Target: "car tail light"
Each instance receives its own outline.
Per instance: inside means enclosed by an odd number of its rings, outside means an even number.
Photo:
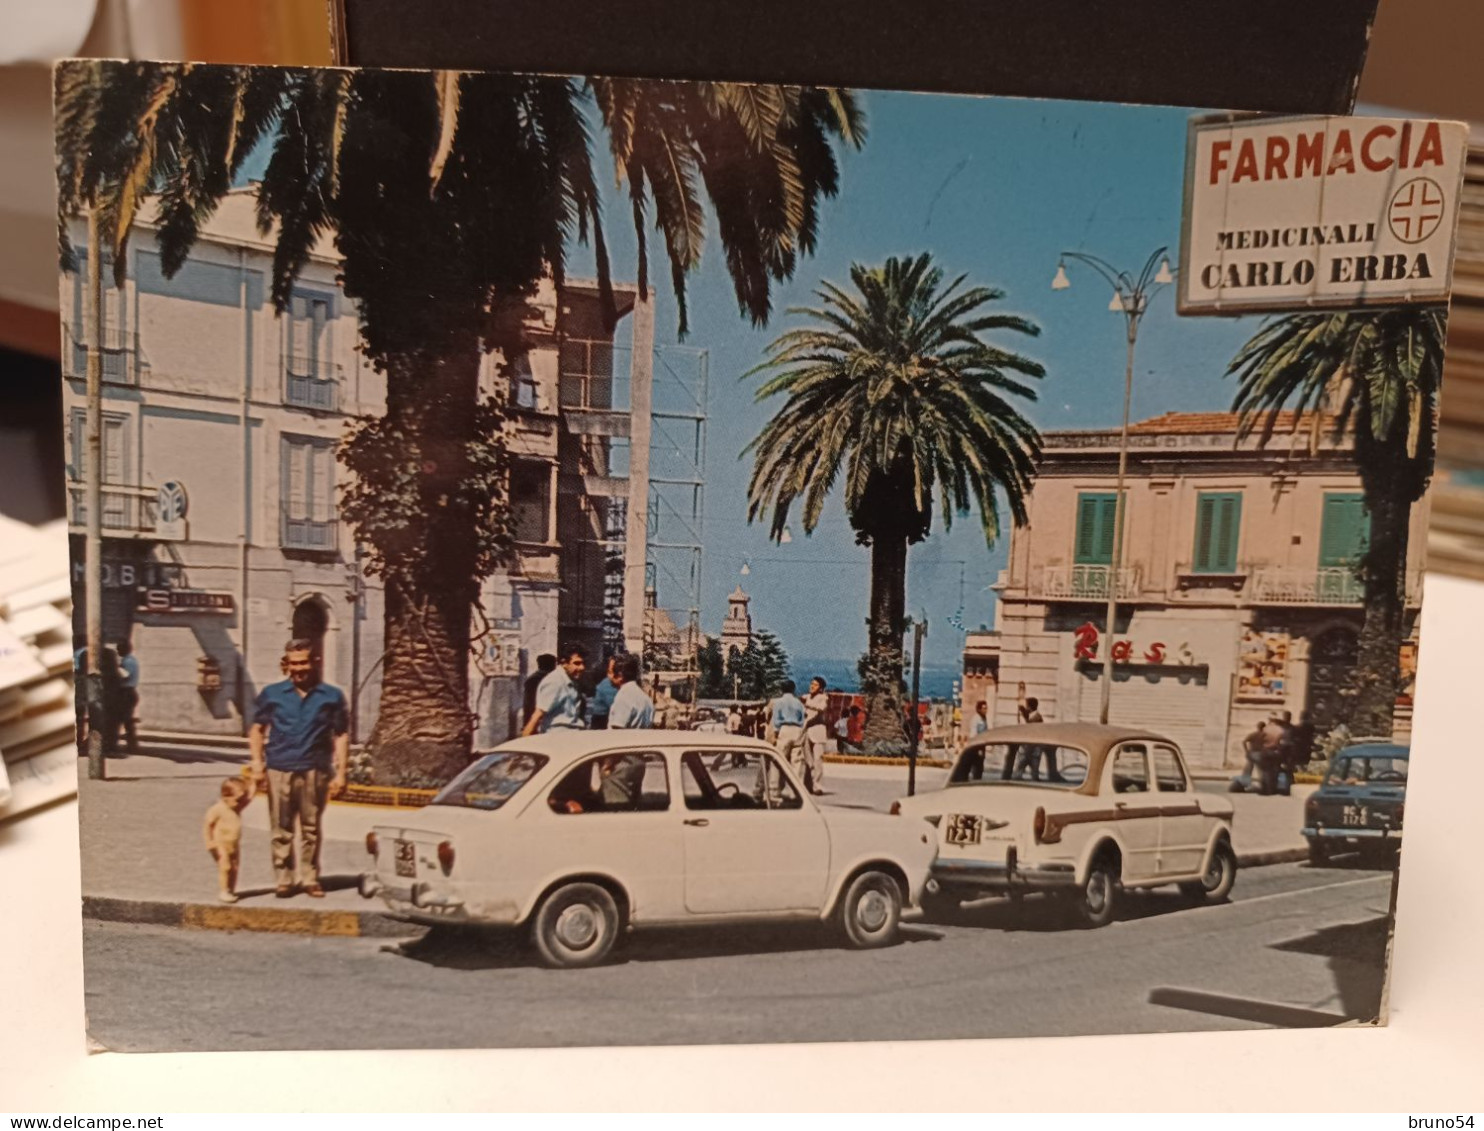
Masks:
[[[1041,842],[1046,830],[1047,821],[1046,814],[1044,807],[1038,807],[1035,812],[1033,819],[1033,834],[1037,843]]]
[[[378,840],[375,832],[371,831],[366,834],[365,843],[367,853],[374,857],[378,855]]]
[[[900,815],[901,811],[901,805],[899,800],[894,800],[891,804],[889,810],[889,815]]]
[[[455,855],[453,845],[448,840],[438,843],[437,850],[437,856],[441,867],[445,875],[450,874],[454,863]]]

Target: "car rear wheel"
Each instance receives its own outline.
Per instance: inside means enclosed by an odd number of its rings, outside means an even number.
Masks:
[[[859,949],[883,947],[895,942],[897,936],[902,906],[901,890],[895,878],[883,871],[865,871],[852,879],[845,890],[836,912],[837,925],[849,946]]]
[[[621,919],[614,896],[603,887],[590,883],[571,883],[554,890],[543,900],[532,920],[532,941],[543,963],[554,968],[571,968],[598,965],[609,955],[619,935]]]
[[[1112,861],[1105,858],[1094,862],[1074,902],[1076,916],[1083,925],[1092,928],[1104,927],[1113,920],[1116,910],[1119,877],[1117,867]]]
[[[1227,898],[1234,885],[1237,871],[1237,861],[1231,846],[1223,840],[1216,845],[1201,880],[1179,885],[1180,891],[1189,897],[1217,901]]]

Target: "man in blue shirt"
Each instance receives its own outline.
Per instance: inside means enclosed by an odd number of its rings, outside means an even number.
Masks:
[[[292,896],[296,880],[295,825],[297,819],[301,844],[297,859],[298,880],[305,894],[318,898],[325,894],[319,880],[321,817],[327,797],[337,797],[345,790],[349,756],[348,707],[343,691],[321,681],[322,658],[314,642],[297,638],[287,645],[283,662],[288,679],[266,686],[257,698],[249,739],[251,758],[250,774],[255,784],[266,776],[272,834],[272,854],[278,898]]]
[[[535,710],[521,733],[528,736],[554,729],[586,729],[585,702],[576,681],[585,670],[585,651],[581,646],[573,645],[565,649],[555,670],[545,677],[537,689]]]
[[[807,751],[804,736],[804,727],[806,712],[804,704],[796,695],[796,684],[791,680],[783,680],[780,695],[771,702],[771,725],[774,735],[774,743],[783,759],[792,764],[803,781]]]
[[[620,656],[613,656],[608,659],[605,678],[599,682],[589,702],[589,724],[592,729],[604,729],[609,726],[610,712],[619,687],[616,679],[615,672]]]
[[[654,710],[653,702],[643,690],[640,680],[640,662],[638,656],[626,654],[615,658],[612,667],[614,679],[617,686],[609,717],[608,725],[610,729],[646,729],[653,726]]]
[[[140,666],[137,657],[133,655],[132,643],[126,639],[117,644],[118,664],[121,675],[118,698],[117,721],[123,728],[128,753],[135,756],[139,753],[137,733],[136,712],[139,701]]]

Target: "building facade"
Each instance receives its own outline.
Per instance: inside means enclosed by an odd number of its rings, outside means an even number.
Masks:
[[[321,238],[297,279],[288,310],[278,315],[268,294],[273,242],[257,231],[251,189],[229,193],[174,279],[164,278],[148,208],[132,232],[124,286],[113,287],[106,263],[101,342],[103,354],[104,628],[106,641],[132,640],[142,667],[140,721],[149,730],[240,735],[258,689],[278,679],[284,641],[305,635],[323,642],[326,679],[353,694],[358,739],[368,737],[377,712],[384,628],[381,582],[362,575],[363,550],[338,514],[338,491],[348,473],[335,457],[352,419],[385,412],[385,378],[358,354],[358,314],[338,284],[333,240]],[[633,346],[618,352],[595,286],[575,283],[559,291],[547,282],[529,305],[525,353],[485,357],[483,386],[506,400],[515,555],[483,588],[469,683],[480,743],[499,742],[511,735],[520,707],[520,687],[538,655],[571,640],[599,653],[643,641],[653,307],[631,286],[615,285],[618,313],[632,328]],[[77,269],[62,276],[69,497],[78,616],[82,609],[86,401],[85,232],[77,227]]]
[[[1178,741],[1196,767],[1219,768],[1241,765],[1243,738],[1273,713],[1289,711],[1295,721],[1307,713],[1321,734],[1345,721],[1354,681],[1363,592],[1356,568],[1368,538],[1368,522],[1352,450],[1312,418],[1281,417],[1268,442],[1238,436],[1237,417],[1229,413],[1171,413],[1130,426],[1123,564],[1114,570],[1114,509],[1119,441],[1117,430],[1048,432],[1026,526],[1013,532],[1008,565],[995,586],[999,599],[995,633],[974,635],[967,663],[990,694],[995,723],[1014,723],[1021,695],[1036,697],[1045,719],[1096,721],[1100,707],[1108,590],[1116,585],[1119,614],[1113,635],[1114,680],[1110,696],[1110,722],[1155,727]],[[1413,512],[1407,578],[1407,639],[1399,642],[1404,674],[1415,671],[1415,633],[1426,526],[1425,504]],[[1398,701],[1397,729],[1410,730],[1410,688]]]

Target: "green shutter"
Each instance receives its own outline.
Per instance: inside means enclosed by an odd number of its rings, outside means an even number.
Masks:
[[[1355,566],[1368,548],[1370,522],[1364,506],[1364,495],[1357,493],[1327,493],[1323,501],[1319,561],[1320,568]]]
[[[1198,573],[1232,574],[1236,572],[1241,510],[1241,493],[1202,492],[1198,495],[1193,570]]]
[[[1108,565],[1112,563],[1116,506],[1116,495],[1111,493],[1083,493],[1078,496],[1078,510],[1074,552],[1074,565]]]

